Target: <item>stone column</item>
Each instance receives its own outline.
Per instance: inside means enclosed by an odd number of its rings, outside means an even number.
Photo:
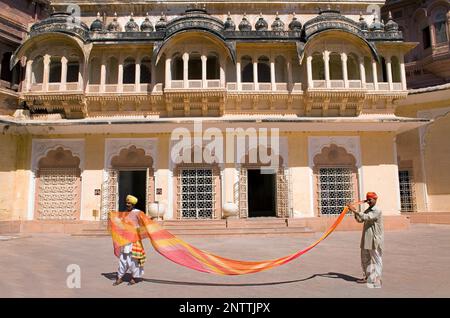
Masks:
[[[25,79],[25,87],[24,91],[27,92],[29,92],[31,88],[32,74],[32,68],[33,60],[27,60],[26,64]]]
[[[182,57],[183,61],[183,86],[184,88],[188,88],[188,71],[189,53],[184,53]]]
[[[405,69],[404,54],[400,55],[400,70],[401,76],[402,90],[407,90],[407,86],[406,73]]]
[[[201,55],[202,69],[202,86],[203,88],[207,88],[207,56],[203,55]]]
[[[140,66],[141,61],[139,57],[138,57],[135,63],[135,90],[136,92],[140,92],[140,84],[141,70]]]
[[[330,53],[329,51],[324,51],[323,54],[324,65],[325,71],[325,75],[326,87],[329,88],[331,87],[330,78],[330,69],[329,65]]]
[[[240,91],[242,90],[241,77],[241,63],[239,59],[238,59],[236,63],[236,78],[237,90]]]
[[[105,92],[106,76],[106,60],[105,56],[102,56],[101,62],[100,77],[100,83],[99,92]]]
[[[151,81],[151,90],[152,92],[154,88],[156,83],[156,67],[154,63],[152,61],[151,66],[151,75],[150,73]]]
[[[50,59],[51,59],[50,55],[46,54],[43,59],[44,64],[43,69],[43,91],[48,91],[49,76],[50,68]]]
[[[122,56],[121,55],[119,61],[118,70],[117,91],[119,92],[123,92],[123,66],[124,60]]]
[[[377,61],[373,59],[372,62],[372,68],[373,78],[374,90],[379,90],[378,84],[377,67]]]
[[[341,52],[341,58],[342,68],[343,76],[344,86],[345,88],[349,88],[348,76],[347,59],[347,54],[343,52],[342,54]]]
[[[254,59],[253,62],[253,69],[254,85],[254,89],[255,91],[259,90],[258,79],[258,64],[257,60]]]
[[[392,70],[391,57],[389,56],[385,59],[386,63],[386,69],[388,82],[389,86],[389,90],[392,91],[393,89],[393,83]]]
[[[292,70],[292,66],[290,57],[289,56],[287,62],[286,60],[286,65],[287,77],[288,83],[287,87],[289,91],[291,90],[293,85]]]
[[[360,72],[361,88],[365,89],[366,87],[366,78],[364,62],[364,58],[359,58],[359,66]]]
[[[171,88],[171,58],[169,57],[170,58],[166,58],[165,65],[165,88]],[[154,77],[152,73],[152,78]]]
[[[67,81],[67,69],[68,61],[66,57],[64,55],[61,59],[61,80],[60,91],[66,91],[67,87],[66,85]]]
[[[314,58],[310,55],[308,56],[307,57],[307,74],[308,88],[313,88],[314,84],[313,79],[312,60]]]
[[[272,91],[276,91],[276,81],[275,66],[275,62],[272,56],[270,59],[270,71],[271,83],[271,87]]]
[[[226,79],[225,66],[224,62],[226,62],[221,57],[219,61],[220,65],[220,86],[221,88],[225,88],[226,84]]]

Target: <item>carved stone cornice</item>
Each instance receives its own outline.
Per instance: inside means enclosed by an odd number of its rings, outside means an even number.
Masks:
[[[87,42],[90,38],[89,33],[89,28],[86,24],[70,14],[66,12],[56,12],[58,13],[53,13],[50,17],[43,20],[32,25],[30,32],[30,37],[40,34],[45,33],[57,32],[66,33],[79,37],[83,42]]]

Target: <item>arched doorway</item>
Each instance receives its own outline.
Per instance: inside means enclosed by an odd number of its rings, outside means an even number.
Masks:
[[[138,202],[135,207],[143,212],[148,212],[148,205],[154,201],[154,179],[153,160],[150,155],[146,155],[144,150],[133,145],[123,149],[111,159],[111,168],[109,172],[111,177],[109,193],[111,193],[110,200],[115,201],[115,210],[126,211],[125,199],[128,194],[133,195],[138,198]]]
[[[290,217],[290,203],[291,197],[289,192],[291,188],[289,184],[289,169],[284,166],[284,162],[281,156],[278,157],[279,166],[274,169],[270,169],[270,163],[263,163],[258,153],[255,162],[249,154],[244,157],[239,168],[239,188],[238,192],[239,198],[239,218],[258,217],[274,217],[285,218]],[[270,147],[267,152],[268,157],[272,155],[272,150]]]
[[[45,157],[41,158],[38,162],[36,180],[35,219],[42,220],[80,220],[81,169],[80,171],[80,159],[72,154],[71,150],[66,150],[62,147],[57,147],[56,149],[48,151]]]
[[[122,149],[112,157],[109,164],[109,168],[106,172],[106,179],[103,184],[102,195],[102,219],[106,219],[109,211],[126,211],[125,199],[128,194],[134,195],[138,200],[136,208],[146,213],[149,209],[149,204],[154,202],[154,189],[155,183],[154,179],[153,158],[145,153],[145,150],[133,145]]]

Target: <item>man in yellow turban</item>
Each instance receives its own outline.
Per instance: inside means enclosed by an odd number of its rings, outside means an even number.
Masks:
[[[132,285],[136,283],[136,279],[142,278],[144,271],[143,267],[146,257],[145,251],[141,240],[138,241],[121,246],[120,250],[118,274],[117,279],[113,285],[116,286],[123,282],[123,277],[126,272],[131,272],[132,277],[128,285]],[[128,215],[126,217],[127,220],[134,224],[137,230],[140,227],[138,215],[143,212],[134,208],[138,201],[138,199],[131,195],[127,195],[126,200],[126,206]]]

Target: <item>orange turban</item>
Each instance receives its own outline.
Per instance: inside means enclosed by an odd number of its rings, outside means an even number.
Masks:
[[[366,194],[366,198],[367,200],[370,199],[378,199],[378,197],[376,193],[374,192],[369,192]]]
[[[138,201],[139,200],[135,197],[131,195],[127,195],[126,200],[126,201],[132,203],[130,204],[136,205],[136,204]]]

